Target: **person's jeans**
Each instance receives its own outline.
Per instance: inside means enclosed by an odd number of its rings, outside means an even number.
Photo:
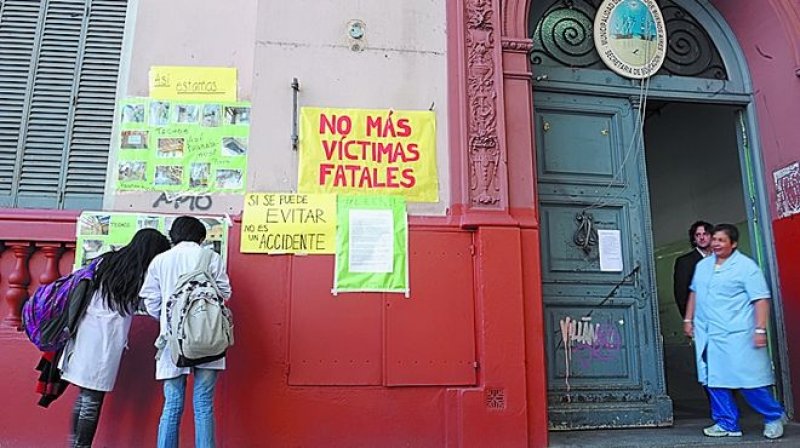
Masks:
[[[195,428],[195,448],[211,448],[215,447],[214,430],[214,411],[213,406],[214,392],[218,371],[210,369],[193,368],[194,381],[193,400]],[[178,448],[180,423],[184,407],[186,381],[187,375],[182,375],[176,378],[164,380],[163,385],[165,401],[159,424],[157,444],[158,448]]]

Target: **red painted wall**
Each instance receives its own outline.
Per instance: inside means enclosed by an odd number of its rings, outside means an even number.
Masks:
[[[800,220],[797,216],[781,219],[777,214],[775,188],[772,172],[800,160],[800,127],[797,122],[800,115],[800,19],[800,0],[772,0],[755,2],[746,0],[712,0],[713,4],[722,14],[734,33],[745,55],[752,79],[759,127],[759,139],[764,167],[763,175],[767,185],[769,206],[773,227],[774,244],[777,256],[779,282],[790,361],[790,370],[795,413],[800,409],[800,333],[795,323],[800,313],[800,276],[796,273],[800,262]]]
[[[522,447],[527,444],[524,317],[520,231],[500,228],[473,232],[444,227],[413,226],[410,236],[411,299],[395,294],[331,294],[333,260],[330,256],[298,257],[239,254],[239,226],[232,228],[230,264],[237,341],[230,353],[228,370],[219,379],[217,397],[217,432],[221,446],[387,447],[496,446]],[[153,342],[157,333],[157,323],[143,316],[135,320],[115,391],[105,404],[97,437],[97,446],[136,447],[154,444],[162,396],[154,377]],[[0,419],[0,443],[13,446],[48,447],[65,443],[74,390],[45,410],[35,406],[36,350],[21,334],[5,329],[0,337],[3,415]],[[191,404],[187,404],[181,446],[192,446]],[[40,271],[39,261],[33,260],[32,271]],[[63,259],[62,270],[72,261]],[[2,264],[10,262],[3,253]]]

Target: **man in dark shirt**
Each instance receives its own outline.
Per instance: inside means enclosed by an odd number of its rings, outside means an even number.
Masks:
[[[692,280],[697,262],[710,254],[711,232],[713,227],[710,223],[703,221],[697,221],[689,228],[689,238],[693,249],[689,252],[677,258],[674,265],[674,297],[682,318],[685,317],[686,307],[689,291],[689,286]]]

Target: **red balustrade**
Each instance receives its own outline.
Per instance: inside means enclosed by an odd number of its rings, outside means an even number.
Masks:
[[[51,282],[58,278],[71,262],[70,253],[74,253],[75,229],[78,212],[70,211],[2,209],[0,213],[0,276],[0,297],[3,311],[1,327],[19,329],[21,322],[21,309],[24,302],[39,284]]]

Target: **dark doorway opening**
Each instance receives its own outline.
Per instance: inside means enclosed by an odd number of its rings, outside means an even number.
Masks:
[[[734,106],[649,101],[645,123],[645,152],[650,194],[660,324],[663,341],[665,374],[668,394],[673,402],[675,419],[709,417],[709,406],[704,390],[697,380],[693,345],[682,333],[682,318],[674,300],[673,285],[673,267],[676,258],[692,249],[687,231],[693,222],[701,220],[716,224],[724,222],[736,224],[741,234],[739,248],[741,252],[753,258],[742,172],[742,163],[738,124],[741,108]],[[748,406],[740,406],[743,414],[749,411]]]

